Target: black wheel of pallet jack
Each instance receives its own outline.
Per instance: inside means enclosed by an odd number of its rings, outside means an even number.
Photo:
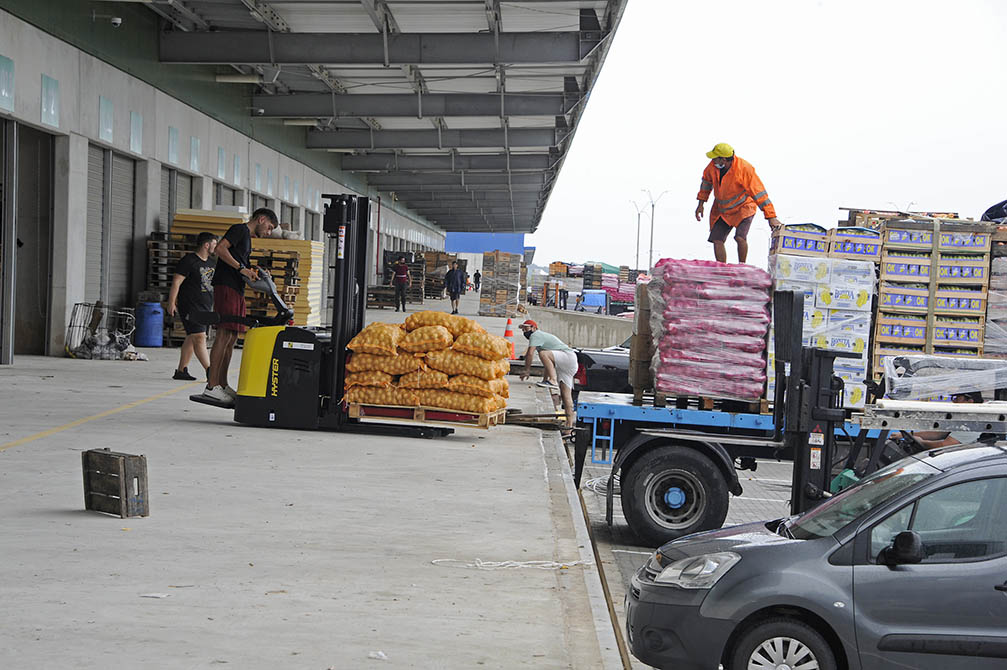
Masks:
[[[711,459],[697,450],[687,447],[669,445],[656,448],[644,454],[623,472],[621,482],[621,499],[624,514],[630,526],[640,539],[650,546],[658,546],[673,539],[704,530],[719,528],[725,520],[729,504],[729,493],[724,476]]]

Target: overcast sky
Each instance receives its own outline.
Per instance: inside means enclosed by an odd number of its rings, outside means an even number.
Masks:
[[[989,206],[1007,197],[1007,172],[1002,166],[1007,142],[1007,86],[1003,80],[1007,54],[1007,3],[1000,0],[913,1],[875,0],[718,0],[712,3],[678,0],[630,0],[539,228],[525,243],[537,247],[535,262],[596,260],[618,265],[634,265],[636,212],[630,200],[646,203],[645,187],[655,195],[667,190],[656,209],[653,257],[712,258],[707,219],[697,224],[693,214],[706,151],[719,141],[733,144],[737,154],[755,165],[783,223],[813,222],[832,228],[842,215],[838,207],[905,208],[954,211],[977,218]],[[769,228],[760,211],[751,229],[749,263],[765,267]],[[640,267],[647,267],[649,203],[641,224]],[[728,260],[737,261],[731,241]]]

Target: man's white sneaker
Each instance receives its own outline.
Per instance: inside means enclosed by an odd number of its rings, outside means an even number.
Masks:
[[[554,389],[558,388],[557,384],[551,382],[546,380],[542,380],[544,381],[536,382],[536,386],[544,388]]]
[[[235,401],[226,391],[224,387],[219,385],[212,388],[213,389],[208,388],[204,390],[202,395],[206,398],[225,405],[233,405]]]
[[[232,400],[236,402],[238,397],[237,391],[228,385],[223,387],[225,392],[230,396]]]

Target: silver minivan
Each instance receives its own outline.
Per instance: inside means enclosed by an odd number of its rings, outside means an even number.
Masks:
[[[691,535],[663,545],[634,576],[627,597],[627,631],[634,656],[657,668],[724,670],[947,670],[953,668],[987,670],[1007,668],[1007,442],[1004,447],[984,445],[945,448],[913,456],[890,465],[803,515]]]

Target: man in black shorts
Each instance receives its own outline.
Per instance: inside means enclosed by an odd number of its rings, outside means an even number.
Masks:
[[[207,312],[213,310],[213,289],[212,282],[216,261],[209,258],[216,250],[217,236],[207,232],[202,232],[197,237],[197,251],[185,255],[176,266],[168,301],[168,311],[171,316],[179,314],[187,336],[181,346],[179,363],[172,379],[194,381],[195,377],[188,373],[187,367],[194,353],[204,370],[208,370],[210,363],[206,343],[206,326],[193,322],[190,317],[195,312]]]

